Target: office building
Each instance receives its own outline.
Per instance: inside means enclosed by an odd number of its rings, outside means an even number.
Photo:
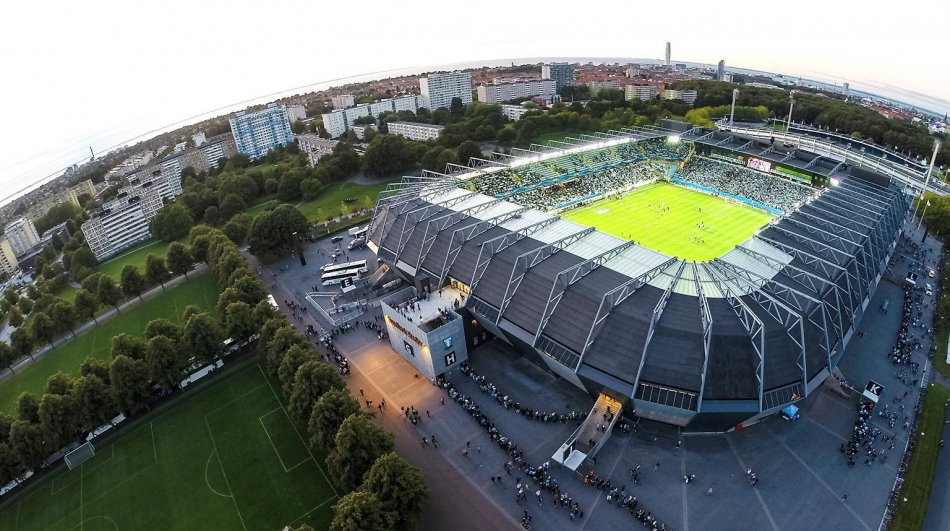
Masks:
[[[634,99],[638,99],[642,101],[646,101],[654,98],[657,93],[656,87],[652,85],[628,85],[624,87],[625,95],[625,99],[629,101]]]
[[[724,81],[725,71],[725,64],[724,60],[720,60],[718,64],[717,71],[717,77],[716,79],[720,81]]]
[[[478,101],[493,104],[524,98],[537,98],[547,103],[556,101],[557,95],[555,80],[529,80],[512,83],[480,85],[476,88]]]
[[[0,271],[8,276],[13,274],[16,270],[18,266],[18,261],[10,243],[7,239],[0,240]]]
[[[288,120],[291,124],[297,121],[304,121],[307,117],[304,105],[298,104],[287,105],[286,109]]]
[[[238,151],[252,158],[259,158],[275,147],[283,146],[292,142],[294,137],[291,131],[287,113],[283,105],[272,103],[260,111],[249,113],[242,111],[230,119],[231,130]]]
[[[342,95],[331,96],[331,104],[334,109],[343,109],[349,107],[355,106],[355,100],[354,95],[344,94]]]
[[[699,95],[696,90],[682,90],[666,89],[661,94],[661,98],[668,100],[680,100],[688,104],[693,104]]]
[[[671,65],[671,44],[670,42],[666,42],[665,49],[665,66],[670,67]]]
[[[149,223],[164,204],[164,199],[176,197],[182,193],[180,174],[163,174],[161,167],[153,167],[153,174],[142,179],[130,179],[130,185],[120,189],[115,199],[106,203],[100,211],[82,225],[82,231],[90,248],[98,261],[111,257],[128,248],[151,238]]]
[[[472,85],[470,72],[433,73],[419,79],[420,90],[422,95],[426,97],[426,101],[429,109],[434,110],[444,107],[449,108],[454,98],[459,98],[464,105],[472,104]]]
[[[25,255],[35,246],[39,243],[40,239],[38,234],[32,222],[27,218],[19,218],[6,225],[3,236],[9,242],[13,252],[18,257]]]
[[[523,115],[531,110],[537,110],[535,109],[530,109],[521,105],[502,104],[500,106],[503,114],[508,120],[515,121],[519,120]]]
[[[433,125],[422,123],[397,121],[387,123],[388,133],[401,135],[408,139],[422,141],[436,140],[444,127],[440,125]]]
[[[362,104],[344,109],[338,109],[322,115],[323,125],[328,134],[333,138],[337,138],[353,127],[360,118],[369,117],[377,119],[384,113],[406,111],[415,113],[421,108],[426,107],[426,101],[424,96],[406,95],[395,98],[387,99],[367,104]]]
[[[555,62],[542,65],[542,79],[555,81],[555,91],[559,93],[565,86],[573,86],[575,83],[575,74],[573,65],[565,62]]]
[[[296,136],[300,151],[307,155],[310,166],[315,166],[320,159],[325,156],[331,154],[338,143],[337,141],[322,138],[315,134],[309,133]]]

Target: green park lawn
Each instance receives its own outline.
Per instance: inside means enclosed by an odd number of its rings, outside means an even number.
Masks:
[[[720,256],[751,236],[771,219],[771,215],[760,210],[672,184],[661,182],[641,187],[621,197],[602,200],[587,206],[566,212],[561,216],[566,220],[593,227],[603,232],[636,242],[667,255],[691,261],[708,261]],[[696,228],[699,223],[705,223],[705,229]]]
[[[937,468],[938,455],[941,451],[939,441],[942,436],[946,405],[950,399],[950,389],[939,384],[932,383],[927,392],[919,419],[917,429],[919,434],[914,451],[909,464],[899,496],[895,516],[892,520],[889,529],[896,531],[916,531],[921,529],[927,510],[928,502]]]
[[[274,530],[306,523],[316,529],[328,529],[332,514],[332,506],[338,496],[321,467],[324,456],[311,454],[289,417],[273,386],[253,359],[239,361],[144,415],[95,441],[96,456],[70,471],[61,462],[53,471],[5,496],[0,507],[0,529],[15,531],[106,531],[139,529]]]
[[[162,242],[155,240],[151,240],[141,245],[108,260],[100,264],[96,269],[97,272],[107,275],[118,281],[121,275],[121,271],[126,265],[130,264],[135,266],[144,274],[147,255],[153,254],[162,258],[166,256],[170,243]]]
[[[105,320],[95,327],[62,344],[0,383],[0,412],[15,413],[18,395],[26,390],[40,395],[45,391],[47,379],[58,371],[78,376],[81,364],[87,357],[109,359],[111,355],[111,342],[113,337],[121,333],[139,336],[143,333],[147,323],[153,319],[164,318],[180,323],[180,315],[187,305],[193,304],[203,308],[212,308],[216,305],[219,290],[212,275],[205,273],[142,302],[118,315]]]
[[[318,198],[301,204],[296,207],[311,222],[325,221],[344,213],[349,209],[360,209],[373,207],[380,192],[384,190],[389,183],[385,183],[369,185],[363,185],[350,182],[345,182],[341,184],[331,184],[323,190]],[[344,203],[348,198],[357,200],[351,203]]]

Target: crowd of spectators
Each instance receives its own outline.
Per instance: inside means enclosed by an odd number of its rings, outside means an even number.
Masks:
[[[679,171],[676,178],[732,195],[745,197],[785,212],[793,211],[797,205],[807,200],[815,193],[813,189],[743,167],[702,158],[694,157],[691,162]]]
[[[521,205],[544,211],[549,211],[574,199],[583,198],[598,194],[606,195],[631,189],[636,185],[665,176],[666,166],[660,163],[633,163],[588,174],[564,183],[547,187],[531,189],[514,196],[513,200]]]

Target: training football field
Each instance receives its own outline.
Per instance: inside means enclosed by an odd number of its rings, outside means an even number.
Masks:
[[[71,471],[61,464],[48,476],[20,487],[23,491],[0,498],[0,529],[7,531],[43,530],[124,531],[151,529],[238,530],[276,530],[305,523],[317,529],[328,529],[337,495],[321,468],[322,456],[312,455],[290,421],[271,383],[256,363],[243,361],[237,370],[221,373],[150,414],[140,417],[96,445],[96,456]]]
[[[668,255],[695,262],[709,261],[722,255],[750,237],[774,216],[757,209],[666,182],[659,182],[643,186],[620,197],[599,201],[588,206],[563,213],[563,218],[621,238],[633,240],[642,245]]]

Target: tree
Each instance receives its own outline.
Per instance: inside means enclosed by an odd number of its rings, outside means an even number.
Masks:
[[[121,411],[131,414],[136,413],[144,408],[149,395],[149,387],[148,368],[145,362],[141,360],[134,360],[125,356],[119,355],[114,358],[110,370],[110,379],[117,407]]]
[[[422,158],[421,163],[423,168],[431,171],[435,171],[441,173],[446,171],[447,164],[458,164],[459,160],[455,150],[450,149],[440,146],[436,146],[426,151]]]
[[[72,376],[62,372],[57,372],[47,378],[47,394],[51,394],[66,395],[71,393],[75,385],[75,381]]]
[[[176,341],[162,335],[156,335],[149,340],[145,352],[145,360],[148,365],[151,380],[165,389],[171,389],[179,382],[181,373],[180,369],[185,362]]]
[[[328,452],[332,447],[337,433],[344,420],[351,415],[359,413],[360,409],[359,402],[355,399],[344,389],[331,389],[322,395],[314,405],[308,424],[309,443],[312,449],[319,452]]]
[[[457,156],[461,165],[467,165],[472,157],[482,158],[483,156],[480,146],[476,142],[470,141],[464,141],[457,149]]]
[[[119,312],[119,308],[118,304],[120,301],[122,296],[118,287],[111,277],[104,275],[100,275],[96,293],[97,299],[103,304],[114,306],[117,312]]]
[[[504,127],[498,131],[496,138],[497,142],[502,145],[509,146],[515,141],[517,136],[517,132],[514,128],[508,127]]]
[[[102,380],[106,385],[110,385],[110,360],[88,357],[82,362],[80,369],[80,374],[83,376],[95,376]]]
[[[8,320],[9,324],[15,328],[18,328],[22,326],[24,322],[24,317],[18,306],[15,305],[10,308],[8,316]],[[6,290],[9,292],[13,290]]]
[[[457,118],[462,116],[464,109],[464,104],[460,97],[453,97],[450,104],[449,111],[452,116]]]
[[[294,377],[293,389],[289,398],[288,411],[294,421],[301,425],[308,422],[314,405],[323,394],[332,389],[345,389],[345,383],[337,371],[323,362],[314,359],[301,365]]]
[[[223,353],[223,342],[225,338],[218,321],[208,313],[200,313],[189,318],[183,327],[181,344],[184,349],[201,361],[206,363],[214,360]]]
[[[299,345],[294,345],[285,353],[278,369],[278,378],[282,385],[282,389],[285,396],[290,396],[292,392],[297,370],[306,362],[316,359],[315,355],[311,349],[307,347]]]
[[[15,372],[13,368],[14,363],[16,360],[12,347],[8,343],[4,342],[0,342],[0,367],[6,367],[10,369],[11,373]]]
[[[126,297],[138,296],[141,302],[142,298],[142,293],[146,285],[145,279],[139,271],[137,267],[131,264],[127,264],[123,268],[120,275],[121,290]]]
[[[300,198],[300,184],[302,180],[302,177],[299,171],[292,171],[287,173],[280,178],[277,190],[277,196],[279,200],[287,202]]]
[[[111,352],[112,358],[123,356],[135,360],[140,360],[144,358],[145,354],[146,343],[142,338],[131,336],[125,333],[120,333],[112,338]]]
[[[378,134],[369,144],[362,159],[363,170],[369,175],[380,176],[390,175],[402,171],[411,169],[416,166],[417,160],[411,148],[411,143],[399,135],[385,134]]]
[[[331,476],[344,491],[352,491],[359,487],[362,482],[364,476],[379,456],[393,451],[394,443],[393,435],[377,426],[368,416],[361,414],[354,414],[344,420],[335,438],[335,445],[326,458],[326,463]]]
[[[106,420],[114,416],[117,412],[115,398],[110,387],[99,377],[95,375],[87,375],[78,379],[74,388],[75,403],[78,425],[83,430],[88,431],[100,425]]]
[[[39,399],[35,394],[25,391],[19,394],[17,401],[17,418],[26,422],[35,423],[39,421]]]
[[[93,294],[84,289],[79,289],[76,293],[74,299],[74,309],[77,315],[81,319],[92,319],[97,326],[98,323],[96,316],[96,311],[99,305]]]
[[[145,329],[144,335],[147,340],[159,336],[164,336],[177,342],[180,338],[181,334],[181,329],[178,325],[167,319],[163,318],[158,318],[148,322]]]
[[[150,228],[153,235],[160,240],[164,242],[169,242],[181,239],[188,234],[195,221],[193,214],[189,209],[182,205],[176,202],[163,206],[155,215],[150,224]]]
[[[293,346],[297,345],[305,348],[309,348],[309,343],[306,337],[301,334],[291,325],[283,317],[280,321],[280,326],[266,342],[266,352],[265,357],[266,367],[271,374],[276,376],[284,356]]]
[[[10,343],[14,353],[17,358],[28,356],[33,360],[32,353],[34,346],[34,339],[30,330],[26,328],[18,328],[12,332],[10,338]]]
[[[330,531],[363,531],[367,530],[382,531],[389,531],[395,529],[395,515],[385,509],[383,505],[372,492],[356,491],[343,496],[334,507],[334,516],[329,527]]]
[[[204,210],[203,217],[203,222],[209,225],[216,226],[222,223],[225,218],[221,213],[219,208],[215,205],[210,205]]]
[[[55,325],[51,318],[43,312],[36,312],[32,317],[31,331],[34,337],[39,341],[49,343],[51,348],[53,345],[53,340],[55,336]]]
[[[251,307],[246,302],[234,302],[226,306],[224,313],[224,322],[227,335],[239,343],[243,343],[249,340],[251,336],[257,332],[257,328]]]
[[[49,439],[48,443],[57,449],[75,437],[79,430],[76,402],[73,396],[48,393],[41,398],[38,412],[41,426]]]
[[[51,452],[41,428],[40,424],[17,419],[11,424],[9,440],[9,446],[11,451],[17,458],[24,468],[31,469],[37,469]]]
[[[78,317],[73,304],[71,304],[67,301],[63,300],[57,300],[50,309],[50,316],[54,323],[62,330],[69,330],[73,337],[76,336],[74,328]]]
[[[229,193],[223,197],[218,206],[222,219],[229,219],[246,209],[247,205],[242,197],[233,193]]]
[[[308,234],[309,224],[301,212],[289,204],[276,207],[273,211],[262,213],[254,222],[251,228],[249,240],[251,251],[254,255],[275,254],[292,248],[294,244],[294,233],[301,235]]]
[[[236,279],[231,285],[239,294],[242,301],[246,302],[250,305],[255,305],[267,298],[268,291],[259,278],[251,274],[245,274]]]
[[[373,493],[380,501],[385,509],[395,514],[397,518],[397,525],[410,530],[417,520],[429,496],[429,490],[426,485],[421,471],[404,459],[394,453],[388,453],[378,457],[364,478],[361,486],[361,490]]]
[[[160,283],[164,291],[164,282],[168,280],[170,276],[165,260],[155,255],[149,254],[146,259],[146,270],[145,274],[147,281],[151,284]]]
[[[325,184],[319,179],[314,178],[302,180],[299,187],[304,200],[311,201],[319,197],[324,188]]]

